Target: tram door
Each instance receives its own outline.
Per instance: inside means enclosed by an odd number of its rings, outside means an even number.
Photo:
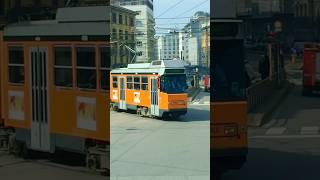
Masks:
[[[151,78],[151,87],[150,89],[151,93],[150,91],[151,97],[151,115],[159,116],[159,105],[158,88],[158,79],[156,78]]]
[[[120,77],[120,100],[119,104],[120,102],[119,106],[121,106],[118,108],[125,110],[127,109],[126,104],[125,88],[125,79],[124,77]]]
[[[46,152],[50,151],[50,137],[49,126],[48,103],[48,49],[41,47],[34,47],[30,49],[30,76],[31,84],[30,84],[32,116],[31,121],[32,119],[31,126],[31,149],[42,151],[46,151]]]

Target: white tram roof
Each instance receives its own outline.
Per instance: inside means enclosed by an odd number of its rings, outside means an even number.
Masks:
[[[160,61],[154,61],[150,63],[144,63],[130,64],[129,63],[127,68],[122,68],[114,69],[110,72],[113,74],[153,74],[153,73],[157,74],[162,75],[166,73],[165,71],[168,69],[185,70],[185,66],[186,64],[184,61],[180,60],[162,60]],[[181,71],[183,72],[176,72],[179,73],[185,73],[185,71]]]
[[[56,18],[55,20],[35,21],[25,21],[7,25],[4,30],[4,36],[7,37],[13,36],[15,37],[38,36],[99,36],[103,35],[105,36],[110,35],[110,18],[111,6],[91,6],[89,7],[79,7],[59,8],[57,11]]]

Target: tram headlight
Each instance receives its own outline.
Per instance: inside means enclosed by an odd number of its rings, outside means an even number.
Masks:
[[[236,136],[237,134],[237,127],[235,126],[225,126],[224,129],[224,134],[227,136]]]

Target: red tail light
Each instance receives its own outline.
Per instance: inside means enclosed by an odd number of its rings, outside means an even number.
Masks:
[[[160,77],[158,77],[157,81],[158,89],[160,89]]]

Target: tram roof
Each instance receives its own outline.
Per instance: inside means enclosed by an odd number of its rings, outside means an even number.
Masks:
[[[106,36],[110,35],[110,18],[111,6],[93,6],[91,7],[83,7],[61,8],[58,9],[55,20],[35,21],[28,21],[11,24],[5,27],[4,32],[4,37],[19,37],[22,39],[24,39],[20,37],[39,37],[70,36]]]
[[[150,63],[144,63],[130,64],[129,63],[127,68],[121,68],[115,69],[110,72],[113,74],[122,74],[120,73],[129,74],[153,74],[153,73],[161,75],[167,73],[166,70],[171,69],[176,69],[185,70],[185,66],[186,64],[184,61],[180,60],[162,60],[160,61],[154,61]],[[181,72],[170,72],[173,73],[185,73],[185,71]]]

